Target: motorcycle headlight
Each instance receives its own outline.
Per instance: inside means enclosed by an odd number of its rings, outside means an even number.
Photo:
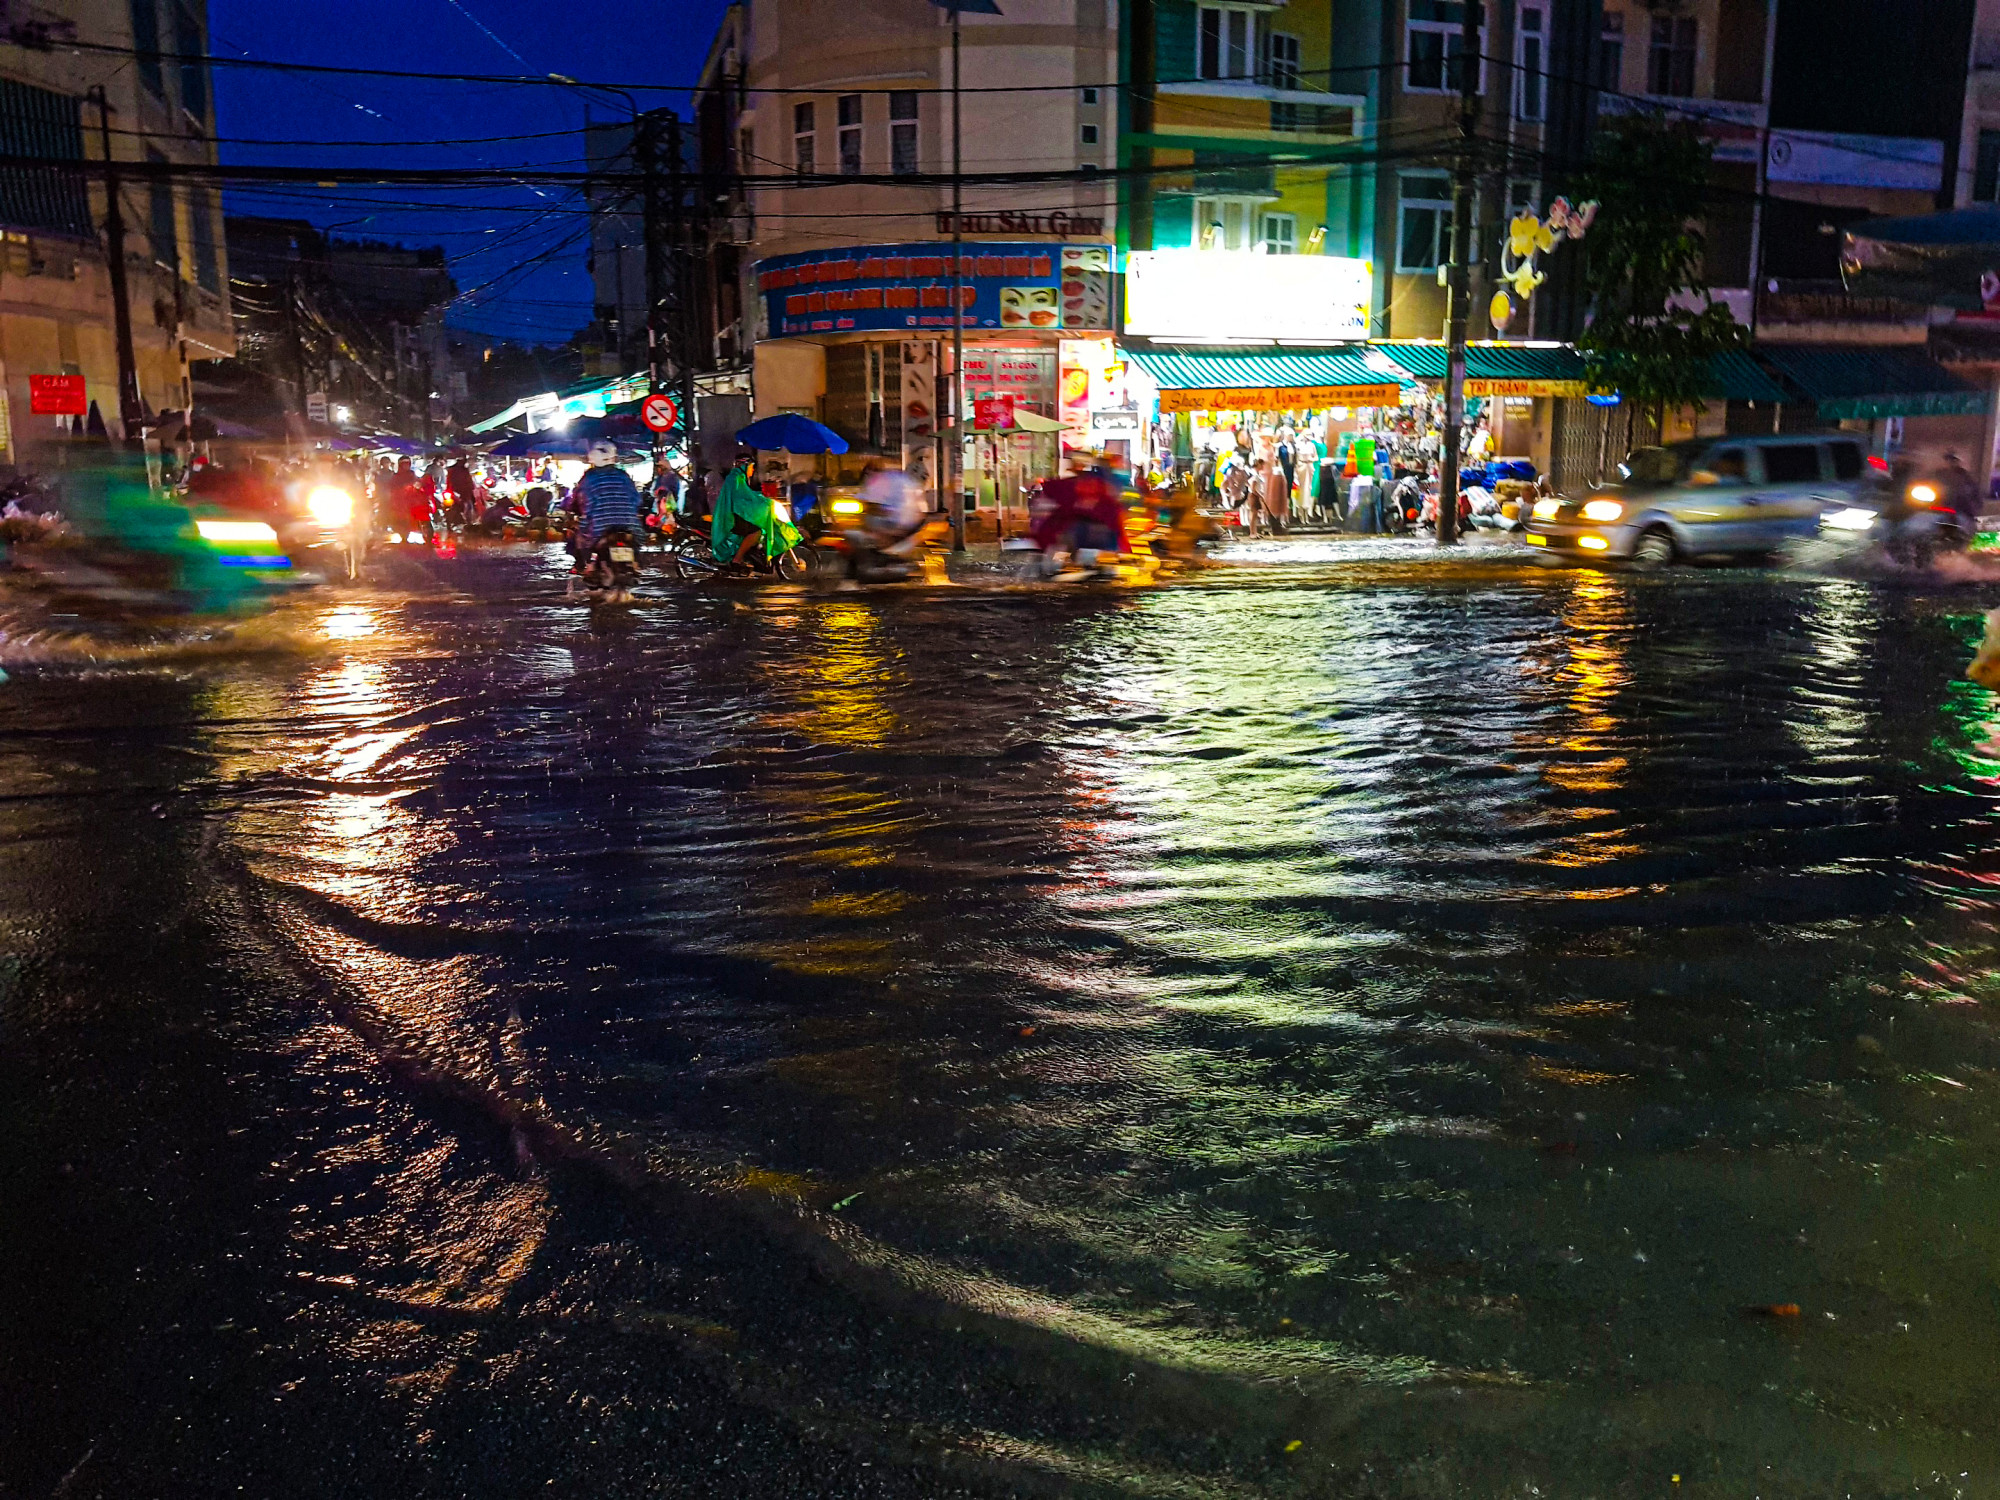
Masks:
[[[1919,483],[1912,486],[1908,492],[1910,500],[1918,505],[1927,507],[1935,505],[1939,497],[1939,492],[1934,486],[1926,483]]]
[[[197,533],[203,541],[214,543],[258,543],[275,544],[278,540],[277,534],[271,526],[261,522],[200,519],[196,521]]]
[[[1622,518],[1624,507],[1620,502],[1609,500],[1600,499],[1587,502],[1582,508],[1581,514],[1585,520],[1597,522],[1613,522]]]
[[[1532,508],[1532,518],[1539,520],[1550,520],[1555,518],[1559,511],[1562,501],[1557,497],[1546,497],[1535,501]]]
[[[313,489],[307,500],[308,510],[314,520],[324,526],[332,527],[346,525],[352,518],[354,507],[353,498],[346,492],[331,485]]]

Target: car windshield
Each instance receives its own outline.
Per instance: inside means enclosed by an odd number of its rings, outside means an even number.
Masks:
[[[1633,449],[1619,466],[1621,482],[1632,487],[1657,487],[1683,482],[1696,462],[1712,445],[1706,442],[1684,442],[1665,446],[1650,446]]]

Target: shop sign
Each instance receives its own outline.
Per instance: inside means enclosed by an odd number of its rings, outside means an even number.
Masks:
[[[1059,238],[1098,239],[1104,235],[1104,219],[1100,216],[1086,216],[1060,210],[1047,213],[1004,211],[953,214],[947,210],[936,214],[936,229],[941,236],[953,235],[955,222],[959,234],[1018,234],[1041,235]]]
[[[1015,425],[1015,395],[1010,392],[996,392],[978,397],[972,402],[975,428],[987,431],[1010,431]]]
[[[1055,247],[1033,244],[981,243],[956,255],[951,245],[907,244],[815,252],[760,261],[754,272],[771,336],[824,332],[948,329],[954,324],[951,305],[955,264],[959,281],[960,323],[965,328],[1054,332],[1064,328],[1109,330],[1109,247]]]
[[[1326,343],[1364,340],[1368,337],[1373,281],[1370,261],[1321,255],[1281,255],[1191,249],[1132,253],[1127,255],[1125,333],[1178,342],[1277,340]]]
[[[1772,131],[1768,145],[1767,176],[1770,181],[1800,184],[1868,187],[1936,192],[1943,178],[1943,140],[1791,130]]]
[[[1336,407],[1395,407],[1401,404],[1401,388],[1396,382],[1372,386],[1269,388],[1219,388],[1161,391],[1158,400],[1163,414],[1208,411],[1260,411]]]
[[[1466,396],[1509,398],[1560,397],[1583,397],[1586,393],[1586,385],[1580,381],[1517,379],[1491,379],[1467,378],[1463,384]]]
[[[29,379],[31,413],[37,415],[86,415],[88,411],[85,376],[79,375],[44,375],[30,374]]]
[[[1110,440],[1123,439],[1137,439],[1141,430],[1140,415],[1135,407],[1094,411],[1090,414],[1089,425],[1091,433],[1097,438]]]

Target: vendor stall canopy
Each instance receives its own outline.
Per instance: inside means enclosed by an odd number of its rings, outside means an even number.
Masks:
[[[1759,351],[1765,361],[1805,399],[1817,402],[1818,416],[1825,421],[1910,416],[1977,415],[1985,410],[1988,394],[1972,387],[1923,354],[1911,349],[1845,346],[1773,345]]]
[[[1841,264],[1843,281],[1850,294],[1900,300],[1978,312],[2000,300],[2000,204],[1977,204],[1940,213],[1864,221],[1843,234]]]

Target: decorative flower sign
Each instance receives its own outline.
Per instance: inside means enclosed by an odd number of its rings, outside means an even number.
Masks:
[[[1524,306],[1534,290],[1547,279],[1538,266],[1539,256],[1552,250],[1564,239],[1581,239],[1593,222],[1599,205],[1595,200],[1573,207],[1566,198],[1558,197],[1550,206],[1546,221],[1531,213],[1520,214],[1511,221],[1501,257],[1500,278],[1512,288],[1512,298],[1506,289],[1496,290],[1488,309],[1494,330],[1503,330],[1513,317],[1516,301]]]

